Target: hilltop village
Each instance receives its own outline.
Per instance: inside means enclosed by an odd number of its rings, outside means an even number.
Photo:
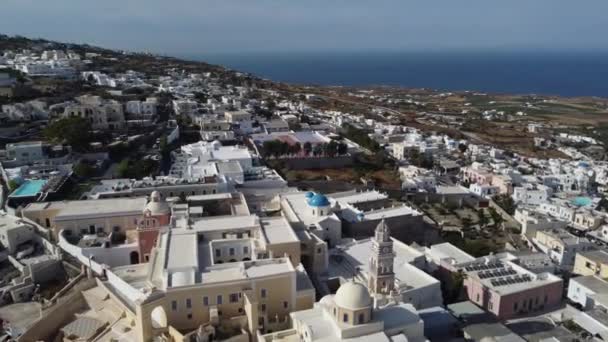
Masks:
[[[2,210],[0,214],[0,312],[2,341],[387,341],[600,341],[608,339],[608,167],[603,113],[608,110],[606,99],[566,99],[536,95],[491,95],[471,91],[451,93],[422,89],[316,87],[282,84],[217,66],[151,55],[0,35],[0,162]]]

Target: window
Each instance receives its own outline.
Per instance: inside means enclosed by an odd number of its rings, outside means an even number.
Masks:
[[[478,294],[476,294],[476,301],[479,302],[480,300],[480,295]]]
[[[172,308],[172,311],[176,311],[177,309],[177,301],[173,300],[175,301],[172,301],[172,306],[171,304]]]
[[[261,304],[261,311],[264,312],[266,311],[266,304]]]
[[[266,293],[267,295],[266,289],[261,289],[261,296],[262,298],[266,298]]]
[[[229,254],[230,256],[234,256],[235,254],[235,250],[234,248],[230,248],[229,250]]]
[[[343,314],[343,322],[348,322],[348,314]]]
[[[218,295],[217,298],[216,303],[217,305],[221,305],[222,303],[222,295]]]
[[[514,305],[513,310],[516,311],[517,311],[518,307],[518,302],[515,302]]]
[[[236,293],[234,293],[229,295],[229,299],[230,303],[234,303],[238,302],[238,294]]]
[[[192,315],[190,312],[187,316],[187,319],[190,320],[192,319]]]
[[[191,299],[189,298],[187,299],[186,300],[186,308],[190,309],[192,306]]]
[[[215,256],[217,257],[221,257],[221,251],[220,249],[216,249],[215,252]]]
[[[243,254],[248,254],[249,252],[248,246],[244,246],[243,249]]]
[[[209,304],[209,300],[207,296],[204,296],[203,299],[203,304],[204,306],[208,306]]]
[[[114,232],[119,232],[120,230],[120,226],[114,226],[113,229]]]
[[[363,324],[364,322],[364,314],[362,313],[359,314],[358,322],[359,324]]]
[[[283,307],[286,308],[288,308],[288,302],[286,301],[283,302]]]
[[[545,305],[548,301],[548,295],[545,295],[544,300]]]
[[[336,316],[337,315],[337,311],[335,307],[333,309],[333,315]]]

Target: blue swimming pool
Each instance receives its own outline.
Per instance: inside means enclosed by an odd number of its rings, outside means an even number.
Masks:
[[[18,197],[33,196],[40,192],[41,190],[47,182],[46,180],[27,180],[20,186],[10,195],[13,197]]]
[[[576,206],[582,207],[590,205],[592,203],[592,199],[588,197],[577,197],[572,200],[572,204]]]

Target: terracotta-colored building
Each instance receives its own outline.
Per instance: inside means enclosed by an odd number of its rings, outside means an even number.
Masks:
[[[171,216],[171,210],[169,205],[158,191],[151,192],[150,200],[146,205],[143,211],[143,215],[137,227],[137,238],[139,249],[139,254],[140,262],[148,262],[150,253],[153,247],[156,245],[159,234],[161,230],[169,225]]]

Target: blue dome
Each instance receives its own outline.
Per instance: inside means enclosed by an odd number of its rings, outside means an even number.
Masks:
[[[578,163],[578,166],[584,168],[589,168],[589,164],[583,161],[582,161]]]
[[[326,196],[322,194],[316,194],[308,200],[308,204],[313,207],[323,207],[328,206],[331,204],[330,203]]]
[[[310,191],[306,193],[305,196],[308,200],[309,199],[312,198],[315,194],[312,192]]]

